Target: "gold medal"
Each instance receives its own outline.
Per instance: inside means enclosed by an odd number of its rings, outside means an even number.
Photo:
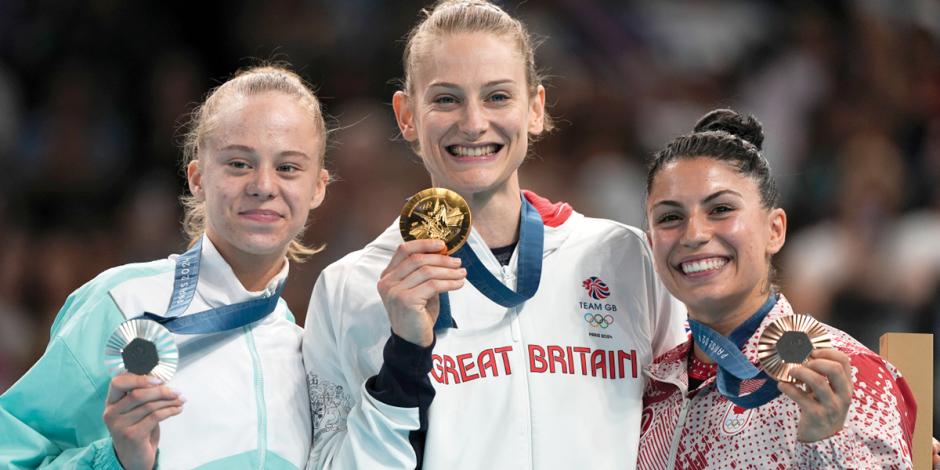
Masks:
[[[758,344],[758,358],[764,370],[772,377],[779,381],[793,383],[797,381],[790,376],[791,369],[804,363],[814,349],[826,349],[832,347],[831,337],[824,326],[812,317],[805,315],[792,315],[779,318],[770,324],[761,334]]]
[[[469,235],[471,226],[471,214],[468,204],[460,195],[453,191],[442,188],[430,188],[419,192],[408,200],[401,211],[400,224],[401,235],[405,241],[420,239],[435,239],[445,241],[448,255],[453,254],[465,243]]]

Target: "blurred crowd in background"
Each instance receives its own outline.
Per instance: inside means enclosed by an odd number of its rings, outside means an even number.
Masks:
[[[778,283],[796,308],[838,326],[875,350],[884,331],[940,332],[940,2],[933,0],[882,0],[817,2],[732,0],[667,1],[533,0],[499,2],[544,40],[536,59],[548,76],[546,96],[559,128],[538,142],[522,172],[523,186],[555,200],[566,200],[584,214],[642,226],[646,159],[673,136],[690,131],[697,118],[713,107],[728,107],[753,114],[765,125],[764,154],[772,164],[789,218],[789,237],[777,260]],[[317,88],[333,127],[327,165],[334,177],[323,206],[314,212],[305,240],[326,248],[304,265],[293,265],[285,296],[302,326],[313,282],[323,267],[368,242],[394,221],[406,197],[430,184],[420,162],[398,136],[389,102],[401,75],[402,38],[426,3],[409,0],[274,0],[262,2],[123,2],[111,0],[0,1],[0,392],[13,383],[45,349],[52,320],[70,292],[111,266],[160,258],[185,248],[178,197],[185,189],[178,145],[188,113],[207,91],[239,68],[270,58],[289,62]]]

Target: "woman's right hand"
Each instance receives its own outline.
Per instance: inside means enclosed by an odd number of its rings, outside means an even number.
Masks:
[[[386,269],[382,273],[378,283],[378,289],[390,320],[392,331],[400,337],[414,344],[424,347],[431,345],[434,338],[433,328],[439,313],[439,294],[459,289],[463,286],[466,276],[466,269],[460,267],[461,259],[445,255],[446,245],[440,240],[425,239],[405,242],[399,246]]]
[[[165,419],[180,413],[185,399],[177,392],[162,384],[160,380],[153,377],[125,373],[116,376],[111,380],[103,417],[111,435],[115,452],[122,466],[127,470],[150,470],[154,468],[159,440],[159,423]]]

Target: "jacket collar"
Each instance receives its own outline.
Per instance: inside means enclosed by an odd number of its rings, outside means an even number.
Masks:
[[[287,278],[290,265],[286,260],[282,269],[268,284],[264,290],[256,292],[247,291],[242,285],[231,268],[208,238],[203,234],[199,276],[195,298],[184,315],[204,310],[208,308],[215,308],[271,295],[275,292],[279,283]],[[162,315],[166,313],[171,295],[175,272],[173,267],[166,272],[152,276],[130,279],[112,288],[109,293],[127,319],[148,312]],[[173,266],[178,255],[174,254],[168,257]]]

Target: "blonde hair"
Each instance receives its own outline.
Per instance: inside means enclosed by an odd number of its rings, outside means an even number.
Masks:
[[[269,92],[278,92],[295,98],[297,103],[306,108],[313,120],[320,145],[317,156],[321,169],[325,155],[327,132],[320,104],[311,88],[294,72],[283,66],[277,65],[260,65],[241,70],[226,82],[210,91],[204,102],[192,111],[190,116],[182,148],[183,152],[182,165],[184,172],[191,162],[198,161],[208,135],[215,130],[217,114],[224,101],[236,96],[246,97]],[[190,193],[180,197],[184,209],[183,230],[189,238],[191,247],[205,232],[206,218],[205,204]],[[288,245],[287,256],[291,261],[303,262],[306,257],[321,251],[322,247],[312,248],[303,244],[299,233]]]
[[[403,55],[404,78],[402,83],[405,93],[412,93],[414,84],[412,78],[414,74],[416,57],[420,55],[423,47],[434,39],[451,34],[483,32],[511,39],[523,59],[529,96],[534,96],[543,79],[535,65],[534,52],[536,45],[523,23],[516,19],[494,4],[484,0],[441,0],[429,9],[422,9],[423,18],[408,33]],[[554,127],[554,122],[546,111],[544,118],[544,131],[549,133]]]

